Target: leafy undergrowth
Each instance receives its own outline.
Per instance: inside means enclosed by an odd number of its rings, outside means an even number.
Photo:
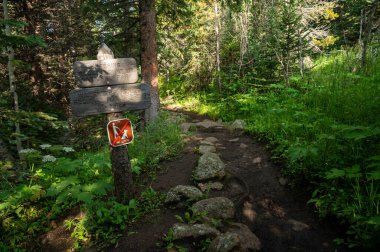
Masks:
[[[98,152],[83,152],[75,151],[74,148],[57,145],[44,144],[23,151],[26,158],[26,168],[17,170],[2,166],[0,189],[0,251],[21,251],[39,247],[37,236],[51,229],[50,222],[78,207],[84,214],[80,217],[64,221],[65,227],[71,231],[71,235],[75,240],[74,249],[92,245],[102,246],[116,243],[118,238],[129,225],[143,215],[158,209],[162,202],[162,195],[150,188],[146,189],[134,199],[130,199],[128,204],[121,204],[116,202],[113,196],[113,186],[108,147],[104,147]],[[158,119],[147,127],[144,134],[138,134],[129,149],[135,177],[152,177],[158,166],[159,161],[173,157],[181,150],[182,142],[178,125],[181,119],[171,118],[169,114],[162,113]]]
[[[312,71],[303,78],[295,76],[289,86],[281,84],[263,85],[254,85],[244,93],[231,92],[231,86],[228,91],[230,95],[221,96],[211,93],[200,93],[185,97],[177,94],[177,105],[196,112],[229,121],[239,118],[247,121],[247,131],[263,139],[269,140],[273,149],[274,158],[286,163],[283,173],[291,179],[293,186],[306,185],[311,198],[309,203],[315,206],[321,217],[332,215],[337,217],[347,229],[347,236],[337,238],[336,243],[345,243],[348,247],[374,248],[379,244],[380,231],[380,86],[379,59],[368,67],[359,71],[356,66],[358,61],[352,53],[338,53],[334,55],[321,58],[317,61]],[[232,86],[238,90],[239,83]],[[166,89],[167,94],[172,93]]]

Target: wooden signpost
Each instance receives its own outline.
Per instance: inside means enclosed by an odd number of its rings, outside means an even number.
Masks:
[[[138,78],[136,61],[131,58],[114,59],[112,51],[103,43],[98,52],[97,60],[83,61],[78,61],[74,63],[74,73],[77,85],[82,88],[72,90],[69,95],[71,107],[73,114],[78,117],[106,113],[109,122],[107,128],[111,149],[111,160],[115,191],[116,198],[119,202],[124,203],[134,196],[134,190],[130,160],[129,160],[127,144],[131,142],[133,138],[133,132],[131,122],[127,119],[122,119],[119,112],[145,109],[150,107],[150,85],[146,84],[135,84]]]

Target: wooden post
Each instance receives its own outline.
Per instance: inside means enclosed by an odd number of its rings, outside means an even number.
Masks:
[[[131,165],[129,158],[128,149],[127,144],[122,146],[114,147],[111,146],[111,161],[113,178],[114,182],[115,194],[117,201],[121,203],[125,203],[134,196],[134,189]],[[116,120],[121,118],[121,113],[111,113],[107,115],[108,121]]]
[[[125,146],[111,147],[111,159],[112,171],[114,183],[116,200],[121,203],[125,203],[134,196],[134,189],[131,165],[128,154],[128,149],[127,145],[123,145]],[[114,59],[114,54],[108,46],[103,43],[100,48],[97,55],[97,59],[99,60]],[[121,118],[121,113],[108,113],[107,116],[108,121],[116,120]]]
[[[9,79],[10,91],[13,96],[14,108],[15,113],[19,113],[19,106],[18,95],[16,89],[15,79],[14,68],[14,51],[12,47],[13,46],[7,46],[8,62],[8,71]],[[24,160],[24,156],[19,152],[23,149],[21,140],[19,136],[20,136],[20,125],[18,119],[15,123],[15,128],[16,138],[15,136],[16,141],[16,145],[18,153],[20,160]],[[9,20],[8,7],[8,2],[7,0],[3,0],[3,6],[4,20]],[[11,30],[9,25],[7,24],[5,28],[5,34],[8,36],[12,35],[11,34]]]

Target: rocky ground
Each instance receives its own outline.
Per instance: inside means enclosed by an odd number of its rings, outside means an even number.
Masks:
[[[116,248],[110,248],[106,251],[178,251],[182,248],[188,251],[204,251],[207,246],[209,251],[344,251],[334,245],[333,240],[339,234],[329,225],[318,222],[312,212],[306,205],[304,201],[294,196],[287,184],[287,180],[280,175],[280,168],[271,162],[268,151],[252,137],[244,134],[244,122],[238,120],[233,123],[226,124],[190,114],[187,118],[187,122],[181,125],[182,131],[187,135],[185,139],[185,152],[175,160],[164,162],[161,166],[163,172],[152,185],[153,189],[166,193],[166,204],[160,211],[139,221],[127,234],[120,239]],[[176,216],[182,216],[183,221],[179,221]]]

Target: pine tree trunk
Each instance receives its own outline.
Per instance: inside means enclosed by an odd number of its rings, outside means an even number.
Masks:
[[[363,48],[362,38],[363,28],[363,23],[364,15],[364,11],[362,8],[361,13],[360,25],[359,34],[358,42],[359,50],[360,57],[361,59],[361,55]]]
[[[217,69],[218,87],[219,93],[223,92],[222,91],[222,86],[220,74],[220,42],[219,23],[219,15],[218,4],[217,0],[215,2],[214,8],[215,18],[215,26],[216,44],[216,61]]]
[[[127,0],[124,6],[127,17],[126,18],[127,23],[128,21],[128,25],[125,31],[125,37],[126,41],[125,46],[125,53],[126,57],[130,57],[134,58],[137,56],[135,51],[136,45],[138,42],[138,34],[135,33],[135,27],[137,24],[133,21],[132,23],[132,18],[133,13],[129,10],[136,8],[137,8],[137,4],[132,0]]]
[[[361,57],[362,63],[362,67],[364,67],[366,65],[367,55],[368,44],[370,43],[371,39],[372,32],[373,22],[374,17],[380,1],[376,0],[374,2],[371,10],[369,16],[364,33],[365,36],[363,42]]]
[[[303,78],[304,73],[304,69],[303,54],[302,39],[300,31],[298,29],[299,45],[299,56],[300,72],[300,73]]]
[[[153,120],[157,117],[160,107],[159,93],[158,86],[158,63],[157,59],[156,38],[156,19],[155,4],[155,0],[139,0],[140,31],[141,47],[141,59],[142,77],[142,81],[151,85],[151,107],[145,110],[145,118],[146,122]]]
[[[14,51],[12,47],[8,45],[7,49],[8,57],[8,71],[9,79],[10,91],[13,95],[14,105],[14,110],[16,114],[19,112],[19,108],[18,95],[16,91],[15,79],[13,61],[14,63]],[[20,158],[22,161],[23,157],[20,153],[22,149],[22,144],[21,140],[19,136],[21,134],[20,131],[20,126],[18,122],[15,122],[16,144],[17,149]],[[8,5],[7,0],[3,0],[3,5],[4,19],[7,20],[9,19],[8,9]],[[6,25],[5,34],[10,37],[11,33],[9,25]]]

